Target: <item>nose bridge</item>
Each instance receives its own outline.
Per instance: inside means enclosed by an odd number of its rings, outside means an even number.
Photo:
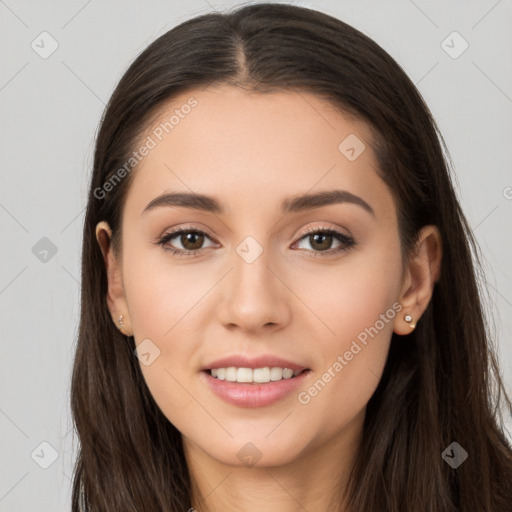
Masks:
[[[287,307],[282,285],[273,272],[268,267],[272,268],[271,253],[266,246],[266,242],[262,243],[258,242],[255,237],[248,236],[236,247],[233,256],[233,269],[230,273],[225,292],[219,308],[219,313],[221,320],[224,324],[236,324],[245,329],[256,329],[269,323],[280,324],[285,320]]]
[[[249,301],[253,298],[259,301],[259,296],[264,295],[276,296],[275,283],[275,277],[268,267],[272,265],[268,244],[263,245],[256,241],[254,237],[250,236],[243,240],[235,249],[233,276],[232,275],[233,294],[238,295],[239,300]]]

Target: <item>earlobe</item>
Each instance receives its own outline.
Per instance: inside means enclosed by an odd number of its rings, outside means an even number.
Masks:
[[[438,228],[432,224],[424,227],[420,232],[417,244],[409,262],[399,301],[403,309],[403,314],[397,317],[394,326],[394,333],[401,335],[409,334],[415,327],[421,316],[426,309],[432,297],[434,286],[440,277],[442,253],[442,239]]]
[[[406,312],[401,314],[396,317],[393,330],[396,334],[403,335],[407,335],[411,333],[416,327],[417,322],[417,318],[410,314]]]
[[[96,227],[96,238],[102,252],[105,264],[108,285],[107,298],[107,302],[112,319],[117,328],[126,336],[132,336],[133,334],[124,291],[121,266],[113,253],[112,244],[112,230],[107,222],[101,220]]]

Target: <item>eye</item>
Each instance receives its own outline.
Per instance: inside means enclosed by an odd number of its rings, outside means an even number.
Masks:
[[[356,244],[353,238],[331,228],[314,228],[301,237],[297,243],[300,243],[303,239],[313,248],[313,252],[309,255],[314,257],[319,256],[326,256],[348,250]],[[338,241],[338,247],[330,251],[333,241]]]
[[[198,229],[188,228],[180,228],[165,234],[161,238],[156,241],[157,244],[162,245],[164,249],[178,256],[185,256],[189,255],[193,256],[197,256],[201,254],[199,250],[205,248],[202,247],[205,240],[210,238],[206,233]],[[181,244],[182,248],[177,248],[172,246],[168,247],[167,246],[171,241],[177,238],[177,244]]]
[[[355,240],[351,237],[335,230],[331,228],[316,228],[307,231],[295,244],[300,244],[303,240],[310,244],[312,250],[307,250],[310,256],[326,256],[349,250],[352,247],[356,245]],[[163,246],[164,250],[169,251],[177,256],[200,256],[202,253],[203,245],[206,239],[211,239],[205,232],[194,228],[183,227],[165,234],[154,243]],[[182,248],[173,246],[170,242],[175,239],[177,239],[176,243],[180,244]],[[331,248],[334,241],[340,244],[334,249]],[[213,247],[213,244],[207,247]]]

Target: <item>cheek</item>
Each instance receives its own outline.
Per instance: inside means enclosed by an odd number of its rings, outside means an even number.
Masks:
[[[197,418],[201,413],[190,396],[188,388],[190,377],[191,363],[200,347],[200,337],[197,332],[198,326],[204,314],[202,299],[218,278],[192,268],[191,266],[173,264],[169,256],[161,248],[144,251],[137,249],[134,243],[134,250],[126,252],[127,256],[123,261],[124,286],[136,345],[145,347],[143,353],[150,352],[150,364],[144,364],[144,358],[139,355],[141,371],[152,396],[157,404],[168,418],[178,429],[187,427],[189,418]],[[198,274],[202,274],[204,278],[198,279]]]
[[[332,331],[328,336],[319,337],[317,343],[318,367],[297,401],[304,407],[304,414],[323,418],[322,423],[329,424],[328,431],[335,430],[349,421],[367,404],[379,382],[386,362],[394,321],[402,307],[397,301],[396,291],[401,274],[400,247],[396,244],[381,245],[382,250],[364,251],[349,262],[348,258],[337,270],[320,278],[310,278],[306,284],[312,292],[309,296],[310,309],[321,312],[319,316]]]
[[[343,349],[346,344],[377,322],[377,327],[388,336],[392,331],[392,321],[387,321],[397,313],[392,307],[396,300],[400,283],[401,271],[400,251],[398,241],[393,240],[387,243],[383,241],[372,244],[374,249],[361,249],[347,255],[337,266],[327,267],[318,272],[303,272],[301,290],[306,302],[330,328],[329,346]],[[386,315],[382,326],[381,315]]]
[[[198,349],[198,343],[192,340],[199,339],[194,333],[193,329],[197,316],[201,314],[198,301],[205,292],[204,283],[193,284],[188,273],[180,272],[179,268],[161,262],[157,265],[149,265],[147,271],[143,271],[144,263],[143,259],[126,259],[127,272],[125,290],[134,332],[135,345],[146,348],[139,349],[139,362],[142,374],[152,397],[169,421],[179,430],[190,431],[190,418],[197,418],[202,412],[191,398],[189,387],[190,375],[190,363]],[[144,364],[144,358],[141,354],[150,353],[150,364]]]
[[[206,291],[209,280],[203,271],[187,266],[177,265],[172,259],[172,255],[168,254],[161,248],[155,248],[145,251],[131,252],[124,262],[124,287],[136,340],[148,337],[163,340],[171,339],[174,332],[186,324],[186,317],[190,314],[194,314],[194,309]],[[198,279],[199,274],[203,275],[205,279]]]

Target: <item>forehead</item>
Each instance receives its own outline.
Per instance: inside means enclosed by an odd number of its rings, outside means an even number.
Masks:
[[[283,91],[268,93],[250,93],[232,86],[223,85],[204,89],[194,89],[175,97],[160,108],[136,147],[145,144],[152,147],[133,169],[135,175],[126,202],[142,212],[148,201],[165,191],[174,190],[202,193],[227,198],[232,204],[249,202],[254,206],[272,207],[291,195],[335,188],[342,188],[375,202],[388,203],[380,206],[389,210],[391,198],[385,184],[377,174],[377,162],[371,146],[371,132],[365,123],[348,117],[328,102],[312,94],[301,91]]]

